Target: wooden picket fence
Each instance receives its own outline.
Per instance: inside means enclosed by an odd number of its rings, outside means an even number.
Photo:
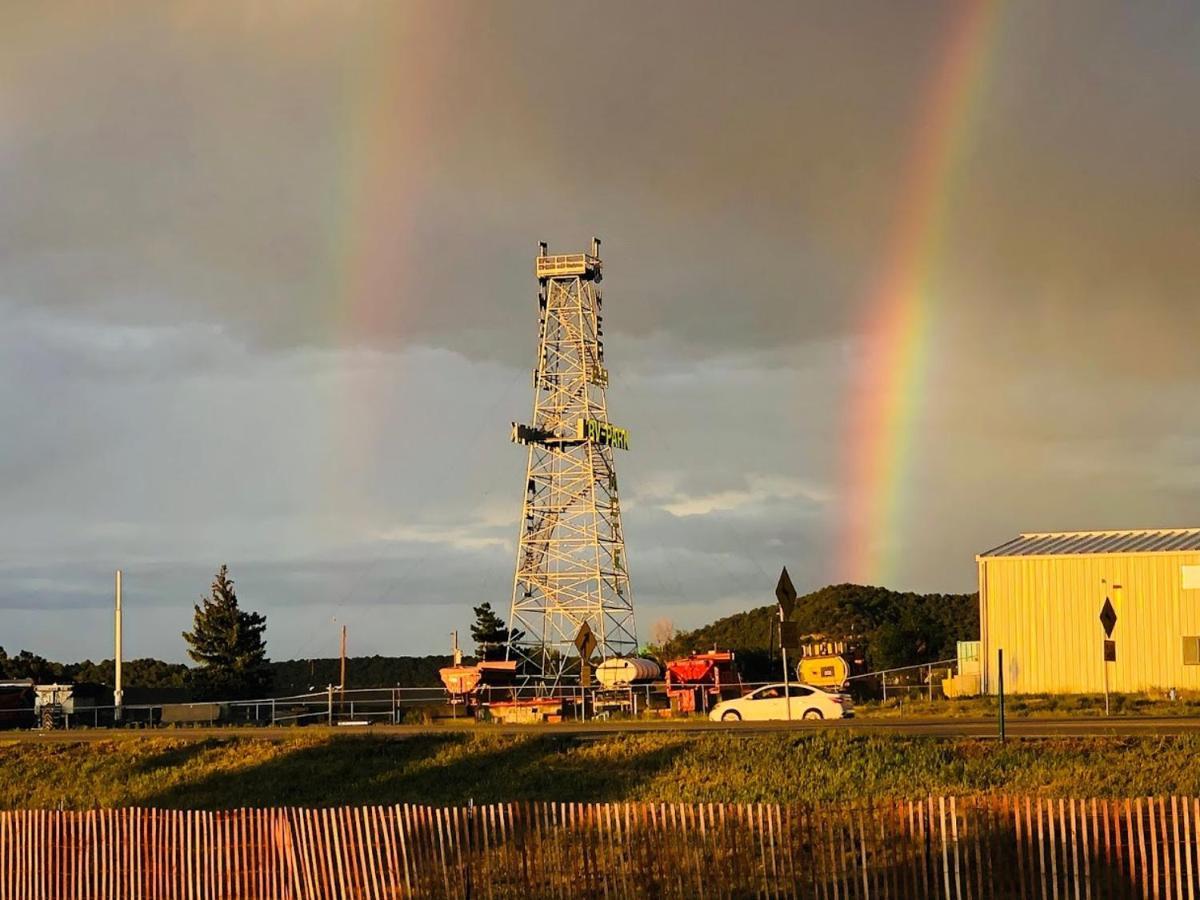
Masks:
[[[214,812],[147,809],[0,812],[0,900],[212,898],[570,897],[797,897],[842,900],[877,898],[1040,898],[1070,900],[1133,897],[1194,900],[1200,889],[1200,799],[1180,797],[1117,800],[990,797],[937,797],[919,801],[856,806],[801,806],[770,804],[584,803],[515,803],[447,808],[407,805],[382,807],[247,809]]]

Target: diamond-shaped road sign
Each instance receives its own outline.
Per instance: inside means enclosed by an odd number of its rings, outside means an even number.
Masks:
[[[797,597],[796,592],[786,568],[784,566],[775,590],[775,594],[778,602],[783,611],[784,619],[790,619]]]
[[[586,620],[580,627],[574,639],[574,643],[578,650],[581,658],[586,661],[590,659],[598,646],[598,642]]]
[[[1100,612],[1099,617],[1101,623],[1105,631],[1106,637],[1111,638],[1117,619],[1117,614],[1110,600],[1107,596]]]

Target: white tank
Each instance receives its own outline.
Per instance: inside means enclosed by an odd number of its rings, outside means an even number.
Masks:
[[[635,657],[613,658],[604,660],[595,669],[596,680],[603,688],[612,688],[635,683],[653,682],[661,677],[661,668],[652,660]]]

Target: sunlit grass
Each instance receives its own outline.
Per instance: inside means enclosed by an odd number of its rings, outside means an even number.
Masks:
[[[886,702],[877,701],[861,702],[856,705],[856,715],[861,718],[890,717],[995,717],[998,713],[998,700],[994,697],[978,697],[955,699],[938,698],[930,701],[924,693],[911,692],[904,695],[890,697]],[[1005,703],[1006,715],[1018,718],[1066,716],[1071,717],[1103,717],[1105,707],[1103,695],[1019,695],[1007,697]],[[1111,715],[1130,716],[1191,717],[1200,716],[1200,694],[1182,692],[1174,702],[1156,694],[1111,694],[1109,707]]]
[[[1003,746],[991,741],[821,733],[744,736],[656,734],[622,735],[584,740],[567,736],[501,736],[456,734],[404,738],[361,736],[301,736],[280,742],[247,737],[194,741],[160,737],[99,743],[34,744],[0,743],[0,807],[81,807],[130,805],[209,808],[246,806],[417,803],[445,804],[513,800],[799,801],[820,802],[980,792],[1038,793],[1055,796],[1118,796],[1200,792],[1200,737],[1021,739]]]

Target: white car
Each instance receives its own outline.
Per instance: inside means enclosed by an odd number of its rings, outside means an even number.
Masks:
[[[796,720],[811,720],[853,717],[851,700],[848,695],[831,693],[818,688],[800,684],[792,684],[787,687],[789,700],[785,700],[785,685],[781,683],[761,687],[738,699],[724,701],[714,706],[708,717],[714,721],[759,721],[788,719],[788,702],[791,706],[791,719]]]

